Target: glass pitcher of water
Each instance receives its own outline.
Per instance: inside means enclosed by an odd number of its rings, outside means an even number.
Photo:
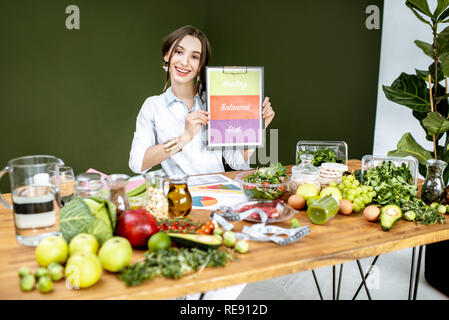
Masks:
[[[53,156],[45,155],[31,155],[10,160],[5,168],[0,171],[0,179],[5,173],[9,173],[12,199],[12,204],[7,201],[0,192],[0,203],[13,210],[14,217],[16,238],[19,244],[30,246],[37,246],[42,238],[52,235],[60,235],[58,220],[59,204],[57,200],[59,190],[58,185],[52,184],[50,180],[51,171],[55,167],[54,164],[65,165],[62,160]]]

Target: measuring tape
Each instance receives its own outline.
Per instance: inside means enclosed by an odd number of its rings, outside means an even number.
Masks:
[[[241,232],[236,232],[235,234],[237,239],[242,240],[274,242],[280,245],[286,245],[297,241],[311,232],[309,226],[304,226],[297,228],[283,228],[276,226],[267,226],[266,223],[268,219],[266,212],[259,208],[254,208],[241,212],[235,212],[230,206],[222,206],[210,214],[211,219],[216,221],[225,231],[229,231],[233,229],[234,225],[228,221],[239,221],[244,220],[256,212],[260,216],[261,222],[252,226],[244,226]],[[283,235],[287,237],[281,237],[280,235]]]

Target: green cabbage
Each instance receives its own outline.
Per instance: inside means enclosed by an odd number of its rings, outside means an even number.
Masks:
[[[85,199],[78,197],[76,197],[60,210],[60,216],[59,220],[60,230],[65,240],[68,242],[76,235],[80,233],[88,233],[94,235],[101,245],[107,240],[113,237],[117,219],[116,214],[116,208],[114,204],[107,200],[91,197]]]

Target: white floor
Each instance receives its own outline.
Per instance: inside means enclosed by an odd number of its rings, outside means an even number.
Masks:
[[[371,298],[375,300],[408,300],[412,249],[407,249],[386,254],[380,256],[367,280]],[[311,270],[299,273],[268,280],[255,283],[248,284],[240,294],[238,300],[320,300]],[[344,264],[339,299],[351,301],[361,282],[361,276],[355,260]],[[449,297],[430,286],[424,278],[424,256],[425,250],[423,250],[419,286],[418,284],[417,300],[449,300]],[[332,267],[325,267],[315,270],[322,294],[324,299],[332,299]],[[367,272],[374,257],[360,259],[363,270]],[[369,299],[363,286],[357,297],[360,301]],[[335,269],[336,279],[335,286],[337,289],[340,265],[337,265]],[[416,262],[419,249],[415,249],[415,256]]]

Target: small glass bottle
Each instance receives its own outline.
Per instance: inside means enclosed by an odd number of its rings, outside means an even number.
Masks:
[[[301,163],[296,166],[292,167],[292,189],[294,189],[289,192],[296,192],[297,187],[305,183],[309,183],[315,185],[319,191],[321,187],[320,180],[320,173],[318,168],[313,165],[312,166],[313,154],[304,153],[300,155]]]
[[[77,176],[76,181],[76,195],[83,198],[92,197],[90,196],[96,197],[100,199],[107,200],[104,183],[102,178],[100,174],[94,173],[84,173]]]
[[[447,163],[441,160],[427,160],[426,163],[427,170],[427,174],[422,186],[421,193],[421,198],[425,203],[429,204],[435,202],[440,202],[443,200],[444,196],[445,187],[443,179],[443,172],[447,165]]]
[[[120,216],[124,212],[130,209],[129,202],[126,193],[126,186],[129,180],[129,176],[125,174],[113,174],[108,177],[107,181],[109,188],[109,200],[116,205],[117,216]]]
[[[185,176],[181,176],[170,178],[169,190],[167,196],[169,207],[169,213],[172,218],[183,218],[187,216],[190,212],[192,208],[192,198],[190,193],[188,189],[188,180],[189,176],[187,175]]]

